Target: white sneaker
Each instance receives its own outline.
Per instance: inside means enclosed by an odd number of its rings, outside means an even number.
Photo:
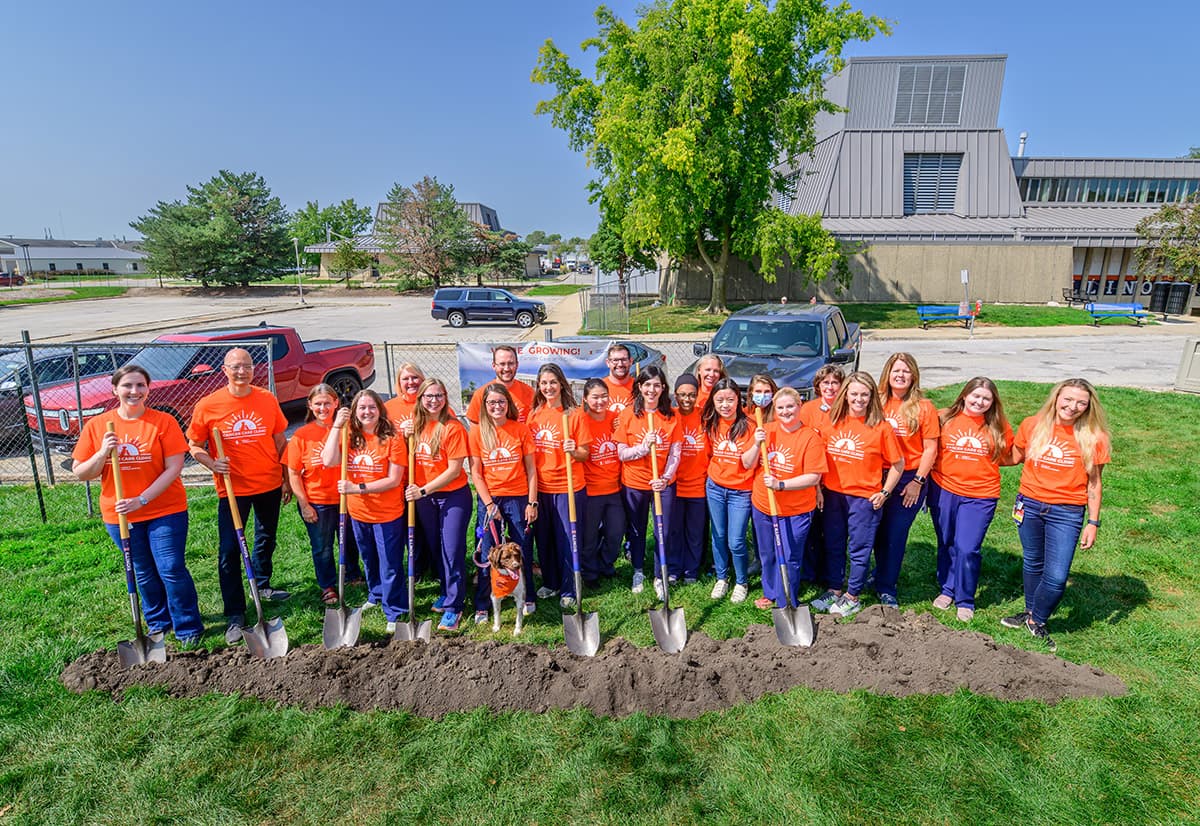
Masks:
[[[396,631],[397,622],[393,621],[388,621],[386,627],[387,633],[392,634]]]
[[[532,616],[536,613],[536,603],[532,602],[525,602],[523,608],[523,613],[525,617]]]
[[[654,586],[655,594],[658,600],[665,600],[665,592],[664,585],[661,579],[656,577],[654,580]]]
[[[748,595],[748,585],[738,583],[733,587],[730,599],[731,603],[741,603],[745,601]]]
[[[810,605],[813,610],[822,613],[829,612],[840,596],[831,590],[827,590],[817,598],[811,601]]]
[[[713,588],[710,595],[711,599],[722,599],[727,595],[729,588],[728,580],[724,579],[718,579]]]
[[[370,598],[362,605],[361,611],[366,611],[372,608],[377,607],[377,603],[373,602]]]
[[[635,571],[632,578],[631,592],[637,594],[643,591],[645,575],[642,571]]]
[[[831,614],[836,616],[849,617],[854,615],[860,611],[862,607],[860,600],[855,600],[844,594],[841,596],[830,610]]]

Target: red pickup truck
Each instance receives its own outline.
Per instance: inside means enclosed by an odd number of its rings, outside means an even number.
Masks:
[[[369,342],[330,340],[302,341],[294,328],[263,325],[163,335],[132,357],[128,363],[144,366],[152,377],[149,406],[170,413],[186,428],[197,400],[227,383],[221,369],[226,351],[239,341],[269,341],[276,396],[282,405],[302,408],[310,388],[323,381],[333,386],[346,403],[360,389],[374,381],[374,351]],[[117,406],[109,375],[80,382],[77,401],[74,383],[46,389],[40,393],[47,441],[56,451],[69,452],[80,433],[80,422]],[[268,386],[267,363],[264,346],[249,347],[256,364],[256,384]],[[42,431],[31,395],[25,396],[26,413],[36,445]]]

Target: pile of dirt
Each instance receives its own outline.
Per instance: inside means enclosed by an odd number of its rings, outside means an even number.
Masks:
[[[1006,700],[1034,699],[1052,704],[1064,698],[1122,695],[1127,689],[1120,679],[1084,665],[1001,645],[983,634],[953,630],[931,617],[875,606],[865,610],[851,623],[840,624],[827,617],[817,617],[817,639],[811,648],[781,647],[770,626],[752,625],[743,638],[720,641],[695,632],[680,655],[668,655],[655,648],[639,648],[620,638],[607,640],[595,658],[580,658],[563,648],[452,638],[423,643],[376,643],[332,651],[305,645],[276,660],[253,659],[241,648],[171,654],[168,663],[123,670],[113,650],[97,651],[79,658],[62,673],[63,682],[71,691],[101,690],[119,696],[129,686],[163,685],[172,696],[193,697],[213,692],[236,694],[307,708],[341,705],[357,710],[395,709],[433,718],[478,707],[539,712],[555,708],[585,707],[602,716],[624,716],[637,711],[686,719],[800,686],[843,692],[862,688],[882,695],[947,694],[962,688]]]

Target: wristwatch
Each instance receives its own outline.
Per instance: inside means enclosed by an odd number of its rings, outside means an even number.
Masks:
[[[427,496],[428,495],[425,488],[421,487],[419,490],[420,496],[423,498]]]
[[[139,503],[143,507],[149,505],[149,500],[143,495],[139,495],[137,498]]]
[[[891,493],[891,491],[889,491],[885,488],[881,488],[880,493],[886,498],[890,497]]]
[[[918,485],[923,486],[926,484],[926,478],[919,475],[915,475],[911,481],[916,482]]]
[[[358,485],[360,495],[361,494],[365,494],[366,492],[366,484],[360,482]]]
[[[1098,528],[1101,526],[1101,521],[1097,519],[1088,519],[1087,524],[1094,526]]]
[[[777,480],[777,490],[782,492],[785,488],[784,481],[782,480]]]

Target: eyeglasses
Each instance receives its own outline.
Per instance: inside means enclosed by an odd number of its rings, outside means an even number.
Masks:
[[[435,401],[443,400],[447,398],[446,394],[437,394],[427,393],[422,395],[422,398],[426,400]]]
[[[611,357],[607,360],[611,363],[617,364],[630,362],[630,358],[627,357],[623,358]]]
[[[228,364],[224,366],[232,372],[245,372],[253,370],[253,364]]]
[[[503,399],[492,399],[485,402],[485,406],[490,407],[503,407],[507,406],[507,401]]]

